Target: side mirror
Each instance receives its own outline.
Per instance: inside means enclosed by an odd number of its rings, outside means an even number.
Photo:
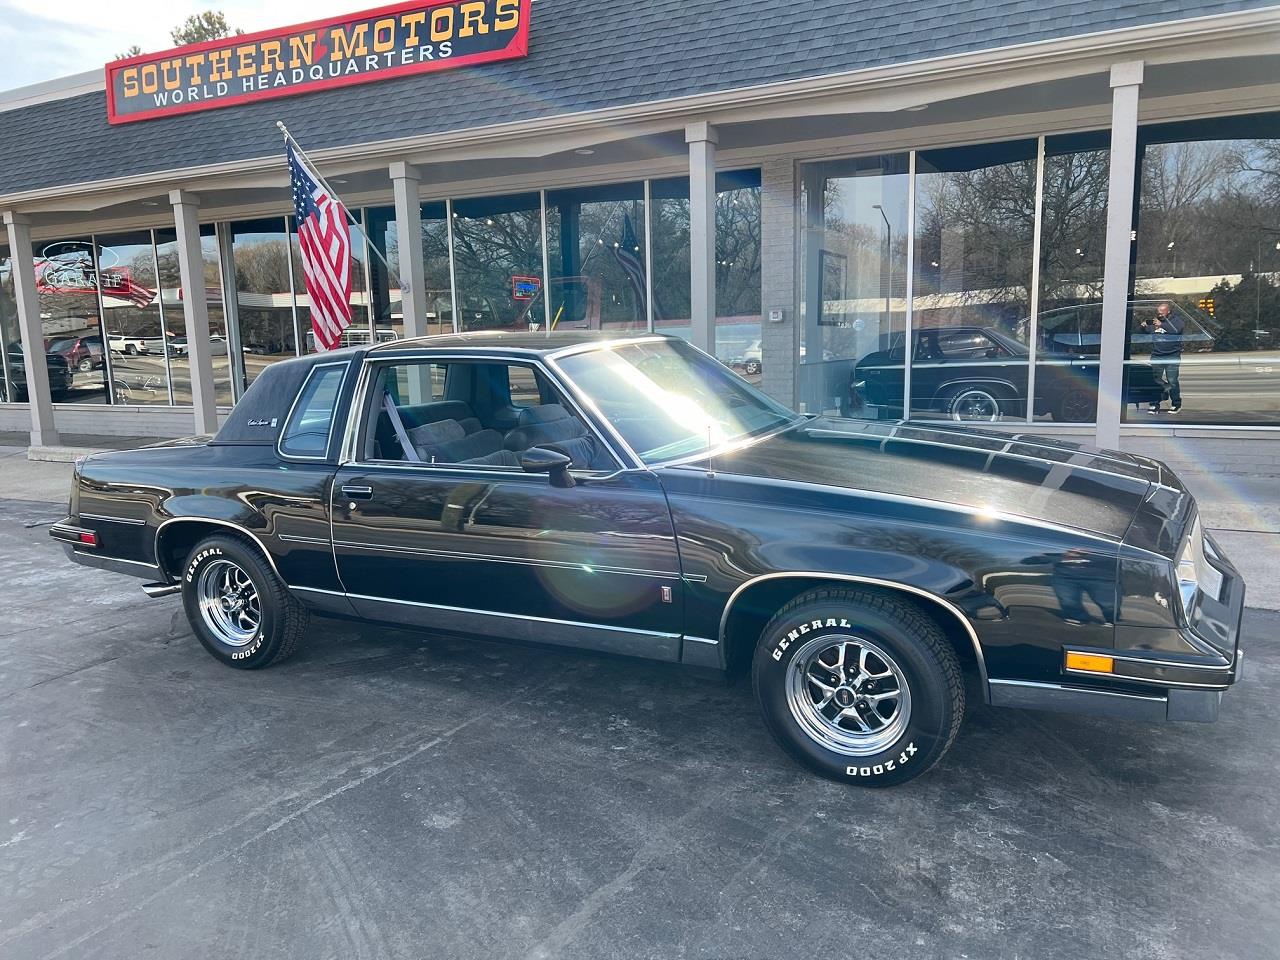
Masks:
[[[543,447],[532,447],[520,454],[519,460],[522,470],[529,473],[548,473],[552,487],[571,488],[577,484],[568,469],[572,462],[572,458],[559,451]]]

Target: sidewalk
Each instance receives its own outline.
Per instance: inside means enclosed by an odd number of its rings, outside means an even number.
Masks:
[[[1197,470],[1193,464],[1183,463],[1174,467],[1197,498],[1204,523],[1244,575],[1248,586],[1248,606],[1280,611],[1280,467],[1273,473],[1228,473]],[[0,433],[0,498],[65,503],[68,497],[72,463],[28,460],[26,445],[11,444],[11,435]],[[88,441],[95,449],[102,449],[108,440],[119,446],[136,446],[156,440],[64,436],[64,441],[75,442]]]

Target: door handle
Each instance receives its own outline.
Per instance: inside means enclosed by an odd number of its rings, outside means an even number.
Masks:
[[[340,489],[344,496],[351,500],[371,500],[373,496],[373,491],[371,487],[367,486],[345,484]]]

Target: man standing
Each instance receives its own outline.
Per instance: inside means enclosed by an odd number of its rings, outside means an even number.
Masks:
[[[1143,321],[1140,326],[1143,331],[1152,334],[1151,359],[1154,378],[1162,389],[1162,399],[1149,406],[1148,413],[1154,415],[1164,413],[1161,403],[1166,397],[1171,402],[1167,413],[1176,414],[1180,412],[1182,404],[1180,388],[1180,362],[1182,353],[1184,321],[1174,314],[1171,303],[1165,301],[1158,304],[1156,316],[1152,322]]]

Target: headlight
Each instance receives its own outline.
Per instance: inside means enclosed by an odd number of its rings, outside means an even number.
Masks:
[[[1197,593],[1202,593],[1216,600],[1220,599],[1223,576],[1209,561],[1207,554],[1213,550],[1204,537],[1200,520],[1198,516],[1191,527],[1179,553],[1175,572],[1178,583],[1183,610],[1189,622]]]

